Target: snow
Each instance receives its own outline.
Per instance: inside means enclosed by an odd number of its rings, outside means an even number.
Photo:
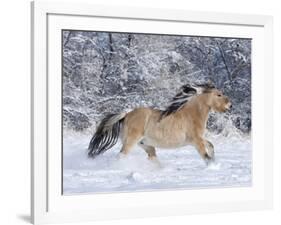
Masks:
[[[142,191],[165,189],[196,189],[200,188],[233,187],[250,186],[252,174],[252,163],[251,140],[249,135],[244,135],[233,133],[227,137],[220,135],[209,134],[208,139],[215,145],[216,162],[207,167],[193,146],[188,146],[176,149],[157,149],[158,162],[148,160],[145,152],[137,146],[133,149],[129,155],[121,158],[118,154],[121,148],[121,143],[118,142],[112,149],[94,159],[87,158],[87,148],[91,135],[86,133],[70,132],[64,132],[63,167],[63,191],[65,195],[107,192]]]

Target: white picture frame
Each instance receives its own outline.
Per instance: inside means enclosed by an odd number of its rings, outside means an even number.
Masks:
[[[202,12],[193,12],[178,10],[172,10],[141,8],[112,7],[82,3],[53,2],[35,1],[32,5],[32,73],[31,77],[32,89],[32,147],[31,151],[32,175],[31,219],[34,224],[126,218],[180,215],[192,213],[220,212],[244,210],[267,209],[272,208],[273,200],[273,75],[272,17],[268,16]],[[255,152],[253,160],[253,183],[252,187],[230,188],[217,188],[197,190],[171,190],[151,192],[100,194],[73,196],[62,196],[61,191],[61,159],[56,150],[60,147],[61,129],[56,126],[61,123],[60,102],[57,97],[61,90],[60,85],[53,74],[59,74],[60,48],[57,41],[59,37],[61,29],[77,28],[113,31],[125,31],[154,33],[157,25],[158,33],[186,34],[205,35],[250,37],[254,39],[253,54],[253,80],[252,84],[253,96],[253,148]]]

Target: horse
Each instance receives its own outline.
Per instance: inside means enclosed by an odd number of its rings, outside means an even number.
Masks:
[[[102,120],[97,128],[95,133],[91,139],[88,149],[88,156],[93,158],[103,153],[114,146],[119,138],[122,140],[122,147],[119,155],[125,156],[138,144],[147,154],[149,160],[157,160],[156,148],[173,149],[188,145],[193,145],[207,165],[214,160],[214,147],[212,143],[204,137],[209,113],[211,110],[217,112],[225,112],[231,108],[231,103],[228,97],[226,96],[212,84],[207,83],[205,84],[189,84],[183,85],[165,110],[161,110],[152,108],[144,107],[136,108],[127,113],[123,112],[115,114],[109,114]]]

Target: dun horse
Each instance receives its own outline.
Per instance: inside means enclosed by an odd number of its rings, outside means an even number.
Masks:
[[[148,159],[156,159],[156,152],[155,148],[169,148],[174,149],[181,146],[192,145],[196,148],[200,155],[207,164],[214,159],[214,147],[212,143],[204,138],[204,134],[208,117],[210,110],[218,112],[224,112],[231,108],[230,100],[211,84],[197,85],[190,85],[188,84],[181,87],[180,91],[173,99],[170,105],[164,110],[160,110],[149,108],[137,108],[128,113],[112,114],[107,116],[102,120],[90,142],[88,149],[88,157],[94,157],[104,152],[112,147],[120,137],[123,145],[120,154],[126,155],[138,144],[148,155]]]

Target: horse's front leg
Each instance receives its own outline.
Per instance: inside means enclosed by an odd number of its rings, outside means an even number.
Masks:
[[[194,140],[194,144],[200,155],[206,163],[207,165],[214,160],[214,148],[211,142],[208,141],[203,139],[204,138],[197,138]]]
[[[205,145],[207,149],[207,154],[212,158],[210,159],[215,160],[215,156],[214,147],[212,143],[210,141],[206,140],[205,141]]]

